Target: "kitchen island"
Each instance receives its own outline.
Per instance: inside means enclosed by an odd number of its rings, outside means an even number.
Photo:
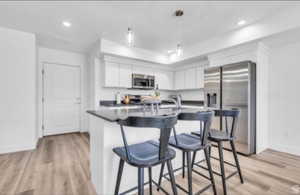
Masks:
[[[94,111],[86,111],[90,114],[89,118],[90,140],[90,163],[91,179],[98,194],[113,194],[116,180],[119,160],[119,157],[113,153],[112,149],[119,146],[123,146],[123,145],[120,127],[116,121],[120,119],[125,119],[130,116],[148,116],[169,115],[178,114],[182,112],[196,112],[207,111],[203,108],[199,107],[200,108],[164,108],[154,111],[147,109],[140,108],[136,109],[126,109],[122,108],[118,109],[101,109]],[[128,143],[131,144],[142,142],[146,140],[158,140],[159,136],[159,129],[143,128],[125,127],[125,131]],[[120,192],[125,191],[137,185],[137,169],[131,166],[127,166],[125,165],[120,188]],[[199,122],[195,121],[178,121],[176,128],[177,133],[190,132],[199,129]],[[182,165],[182,154],[180,151],[176,151],[177,153],[176,158],[172,161],[174,170]],[[159,175],[160,166],[153,167],[153,179],[156,181]],[[197,156],[198,160],[202,160],[203,156],[202,154]],[[144,178],[148,178],[146,174]]]

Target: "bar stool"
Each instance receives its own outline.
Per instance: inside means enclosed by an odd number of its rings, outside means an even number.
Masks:
[[[240,111],[236,109],[232,109],[234,110],[215,110],[215,116],[220,117],[222,118],[222,122],[224,122],[223,119],[225,119],[225,131],[223,131],[212,129],[209,131],[209,135],[208,139],[212,142],[216,142],[218,146],[219,158],[219,159],[211,156],[211,158],[218,160],[219,160],[220,163],[221,173],[220,173],[213,171],[216,174],[222,177],[222,180],[224,195],[227,195],[226,180],[238,173],[240,178],[240,183],[244,183],[239,163],[237,153],[236,151],[234,142],[236,138],[235,135],[236,132],[238,119]],[[235,162],[235,165],[226,161],[224,161],[223,152],[223,142],[230,142],[231,147]],[[225,172],[224,163],[226,164],[237,168],[237,171],[234,172],[226,177]],[[196,163],[195,162],[196,153],[194,153],[193,160],[193,165],[206,169],[206,168],[200,165],[201,161]],[[192,132],[192,134],[196,135],[201,137],[201,132],[197,131],[199,132]],[[228,123],[231,123],[230,128],[228,124]]]
[[[184,189],[184,188],[177,184],[176,185],[178,188],[190,195],[194,194],[193,193],[192,184],[192,171],[199,175],[211,181],[211,183],[196,193],[199,194],[211,187],[213,188],[214,195],[217,195],[216,191],[215,184],[211,167],[208,148],[211,146],[208,143],[208,132],[210,128],[213,112],[209,111],[210,112],[187,113],[183,113],[179,114],[178,118],[179,120],[196,121],[200,121],[201,134],[201,138],[191,134],[183,133],[177,135],[175,128],[173,130],[174,136],[170,137],[169,144],[174,147],[182,151],[183,153],[183,166],[173,171],[178,171],[182,169],[184,175],[185,161],[185,153],[187,158],[188,182],[188,190]],[[203,149],[205,156],[209,173],[209,177],[197,171],[192,168],[191,153],[194,152],[199,151]],[[169,180],[163,172],[164,168],[164,162],[161,168],[160,176],[158,184],[160,185],[163,177]]]
[[[114,153],[118,155],[120,159],[117,178],[115,189],[115,195],[119,194],[119,189],[124,165],[124,161],[130,165],[138,168],[138,187],[134,187],[120,194],[125,194],[133,191],[138,189],[138,195],[144,195],[144,186],[148,183],[144,183],[144,168],[148,168],[149,174],[149,186],[150,194],[152,194],[152,183],[159,187],[157,183],[152,180],[152,167],[163,163],[167,163],[169,174],[171,181],[172,186],[173,194],[177,195],[177,190],[175,184],[175,179],[171,162],[171,160],[175,158],[176,152],[172,149],[168,147],[168,141],[170,136],[171,130],[177,122],[177,115],[172,115],[168,116],[142,117],[135,117],[131,116],[124,120],[119,120],[118,123],[120,125],[121,131],[124,147],[118,147],[113,149]],[[127,144],[126,135],[125,136],[124,126],[132,127],[147,128],[156,128],[160,129],[160,137],[159,142],[152,141],[148,141],[136,144],[130,145]],[[164,193],[169,194],[162,188],[161,188]]]

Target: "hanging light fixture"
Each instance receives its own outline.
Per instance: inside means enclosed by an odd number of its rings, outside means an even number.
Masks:
[[[181,28],[180,25],[180,17],[182,17],[184,13],[182,9],[179,9],[175,11],[174,15],[177,17],[178,21],[178,28],[177,26],[178,30],[178,39],[181,39],[180,28]],[[176,53],[177,57],[181,56],[183,52],[182,48],[182,44],[181,46],[180,41],[177,45],[176,49]]]
[[[132,46],[133,45],[134,37],[133,32],[131,28],[128,28],[127,35],[127,41],[129,46]]]
[[[176,54],[178,57],[181,56],[183,51],[182,50],[181,44],[177,44],[176,53]]]

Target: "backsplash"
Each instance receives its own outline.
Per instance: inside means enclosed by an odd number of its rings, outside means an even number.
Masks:
[[[115,96],[117,92],[120,92],[122,97],[127,94],[142,95],[154,95],[154,90],[138,90],[117,88],[103,88],[101,89],[100,100],[115,100]],[[169,97],[169,95],[174,94],[175,94],[174,92],[162,91],[160,89],[160,95],[162,99],[165,99]]]
[[[177,94],[181,94],[182,100],[187,100],[200,101],[204,101],[204,91],[203,89],[199,89],[197,90],[183,90],[175,92]]]

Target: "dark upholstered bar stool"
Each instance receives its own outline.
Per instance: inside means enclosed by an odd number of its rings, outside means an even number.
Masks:
[[[144,168],[148,168],[149,174],[149,186],[150,194],[152,194],[152,183],[159,187],[156,182],[152,181],[152,167],[163,163],[167,163],[169,173],[171,180],[173,194],[177,195],[177,191],[172,167],[171,160],[174,159],[176,154],[174,150],[168,147],[168,141],[170,136],[171,130],[177,122],[177,115],[172,115],[170,116],[140,117],[129,117],[124,120],[119,120],[118,123],[120,124],[124,147],[119,147],[112,149],[120,158],[119,168],[115,190],[115,195],[119,194],[119,190],[124,164],[125,161],[129,164],[138,168],[138,187],[133,188],[126,191],[120,194],[125,194],[137,189],[138,189],[138,195],[144,195]],[[159,142],[152,141],[148,141],[141,143],[130,145],[127,144],[126,136],[125,135],[124,126],[144,128],[156,128],[160,129],[160,137]],[[165,190],[161,188],[166,194],[168,194]]]
[[[241,183],[243,183],[243,179],[239,163],[237,154],[234,143],[236,130],[237,128],[237,124],[240,111],[236,109],[232,109],[234,110],[215,110],[215,116],[220,117],[222,118],[223,124],[225,121],[225,132],[223,129],[223,131],[212,129],[209,131],[209,135],[208,139],[213,142],[216,142],[218,146],[219,158],[214,157],[210,157],[220,161],[221,174],[214,171],[214,173],[222,177],[222,180],[224,195],[227,195],[226,180],[238,173],[240,178]],[[235,165],[230,163],[226,161],[224,161],[223,152],[223,142],[230,142],[231,147],[235,162]],[[237,168],[237,171],[234,172],[226,177],[225,172],[224,163]],[[193,160],[193,165],[199,166],[200,167],[206,169],[206,168],[197,163],[194,162],[195,160],[196,153],[194,153]],[[201,137],[201,133],[199,132],[195,132],[191,133],[197,135]]]
[[[196,193],[196,194],[200,194],[206,190],[211,186],[215,195],[216,195],[216,191],[215,184],[211,167],[208,148],[211,146],[208,143],[208,132],[210,128],[213,112],[199,112],[197,113],[183,113],[179,114],[178,119],[181,120],[194,121],[198,121],[201,129],[201,138],[187,133],[176,134],[175,128],[173,128],[174,136],[170,137],[169,144],[174,147],[182,151],[183,153],[183,167],[182,167],[173,171],[178,171],[182,169],[184,173],[185,161],[185,156],[187,157],[188,183],[188,191],[179,185],[177,185],[178,188],[190,195],[194,194],[193,193],[192,184],[192,171],[199,175],[211,181],[211,183]],[[209,173],[209,177],[193,169],[192,170],[192,165],[191,152],[201,151],[199,150],[204,150],[206,160]],[[164,164],[162,164],[160,176],[158,184],[160,185],[162,177],[169,179],[163,174]]]

